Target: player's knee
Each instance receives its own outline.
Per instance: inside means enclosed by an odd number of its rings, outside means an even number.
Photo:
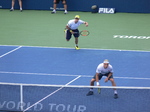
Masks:
[[[94,83],[96,80],[95,79],[91,79],[91,83]]]
[[[76,40],[78,40],[78,37],[75,37]]]
[[[58,4],[57,0],[54,0],[53,2],[54,4]]]
[[[66,3],[62,3],[64,5],[68,5]]]
[[[63,5],[67,5],[65,1],[62,2]]]
[[[110,79],[109,79],[113,84],[114,80],[113,78],[112,78]]]

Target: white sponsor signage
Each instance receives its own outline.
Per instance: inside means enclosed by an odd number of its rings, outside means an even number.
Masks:
[[[150,39],[150,36],[134,36],[122,35],[114,35],[113,38],[117,38],[126,39]]]
[[[115,8],[99,8],[99,11],[97,12],[102,13],[114,14],[115,12]]]

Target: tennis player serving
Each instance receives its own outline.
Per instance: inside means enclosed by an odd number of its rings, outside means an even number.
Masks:
[[[72,34],[74,35],[75,39],[75,49],[77,50],[81,49],[78,47],[78,38],[80,34],[79,33],[78,27],[82,24],[85,24],[86,28],[88,26],[88,22],[86,22],[82,20],[80,20],[80,16],[78,15],[77,14],[73,20],[69,20],[68,24],[66,26],[66,30],[67,28],[66,33],[66,39],[68,42],[71,38]]]
[[[106,59],[102,62],[104,63],[99,64],[96,70],[96,74],[95,75],[92,79],[90,83],[91,86],[95,86],[94,85],[95,80],[98,87],[99,85],[100,87],[99,80],[102,80],[100,79],[104,76],[108,77],[105,79],[105,82],[111,81],[112,85],[112,86],[116,86],[116,84],[113,77],[113,69],[112,65],[110,65],[108,60]],[[93,92],[93,88],[91,88],[89,92],[88,91],[87,96],[95,94]],[[114,88],[114,97],[115,99],[118,98],[117,90]],[[100,93],[100,90],[99,91]]]

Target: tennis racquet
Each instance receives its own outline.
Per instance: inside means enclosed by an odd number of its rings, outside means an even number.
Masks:
[[[101,92],[101,88],[98,88],[98,94],[102,93]]]
[[[87,36],[91,33],[90,32],[86,30],[83,30],[79,32],[73,32],[74,34],[79,33],[79,35],[83,36]],[[65,30],[64,29],[65,35],[67,30],[66,29]]]
[[[86,30],[83,30],[79,32],[73,32],[75,33],[79,33],[79,35],[83,36],[87,36],[91,33],[90,32]]]

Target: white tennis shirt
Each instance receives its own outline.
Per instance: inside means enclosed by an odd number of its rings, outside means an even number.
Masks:
[[[113,73],[113,67],[109,64],[107,68],[104,68],[103,63],[99,64],[96,70],[96,73],[106,74],[110,72]]]
[[[84,21],[80,20],[79,19],[77,23],[76,24],[74,19],[73,19],[74,20],[70,20],[67,25],[69,28],[73,30],[78,29],[78,28],[80,25],[86,23]]]

